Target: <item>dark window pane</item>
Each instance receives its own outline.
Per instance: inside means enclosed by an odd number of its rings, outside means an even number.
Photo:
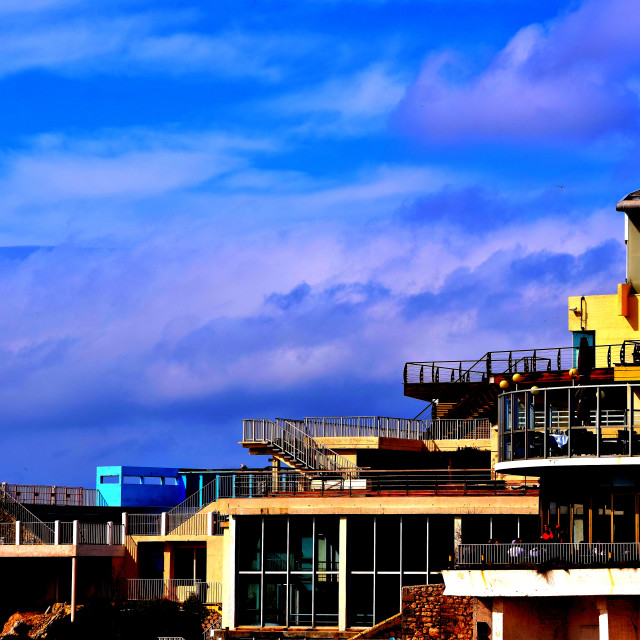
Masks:
[[[336,518],[316,518],[317,556],[317,571],[338,571],[339,551],[339,520]]]
[[[305,518],[291,518],[289,526],[290,538],[289,548],[290,550],[290,568],[292,571],[305,570],[312,570],[313,556],[313,523],[311,519]]]
[[[265,562],[264,567],[265,571],[286,571],[287,565],[287,560],[286,556],[287,548],[287,523],[285,518],[280,519],[265,519],[264,528],[264,542]]]
[[[373,570],[373,554],[374,548],[373,544],[374,526],[373,518],[352,518],[348,520],[347,532],[349,553],[348,560],[349,564],[348,569],[354,571],[362,571]]]
[[[348,610],[349,614],[349,626],[356,627],[369,627],[373,625],[373,575],[352,575],[350,578]]]
[[[284,626],[286,623],[286,577],[272,575],[264,577],[264,599],[263,626]]]
[[[238,518],[237,527],[238,567],[240,571],[245,571],[260,570],[261,556],[261,522],[260,518]]]
[[[258,576],[239,575],[238,580],[238,601],[236,605],[237,623],[239,626],[246,625],[260,625],[260,580]]]
[[[375,624],[392,616],[400,611],[400,575],[390,575],[378,574],[376,578]]]
[[[290,626],[303,626],[307,627],[312,625],[312,577],[304,575],[291,575],[289,606],[289,622]]]
[[[427,561],[426,557],[427,543],[427,518],[409,518],[405,517],[403,520],[403,569],[407,571],[426,571]]]
[[[338,615],[339,607],[338,603],[339,583],[337,575],[318,574],[316,578],[315,609],[315,626],[338,626]]]
[[[376,571],[399,571],[400,567],[400,517],[378,517],[376,523]]]

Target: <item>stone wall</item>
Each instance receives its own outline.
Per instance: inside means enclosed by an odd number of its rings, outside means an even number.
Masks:
[[[474,612],[475,598],[443,595],[444,585],[424,585],[426,586],[407,587],[403,589],[402,600],[402,640],[473,640]]]

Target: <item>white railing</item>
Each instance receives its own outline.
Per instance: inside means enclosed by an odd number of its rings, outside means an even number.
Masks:
[[[161,514],[127,514],[127,519],[128,535],[155,536],[161,535]]]
[[[489,419],[440,419],[431,421],[428,430],[428,440],[469,439],[489,439],[491,434],[491,424]]]
[[[127,600],[147,600],[166,599],[179,602],[183,602],[192,595],[196,595],[204,604],[220,604],[222,600],[222,584],[218,582],[208,582],[184,579],[127,579]]]
[[[261,442],[273,444],[295,461],[299,463],[309,470],[330,471],[340,470],[351,471],[359,470],[355,464],[319,442],[299,428],[301,421],[282,419],[276,419],[276,423],[267,419],[257,419],[253,420],[243,420],[243,442]]]
[[[558,562],[577,565],[602,565],[640,562],[640,543],[563,543],[545,542],[529,543],[516,542],[509,544],[461,544],[458,549],[457,560],[457,565],[508,565],[539,564],[547,562]]]
[[[10,523],[0,523],[0,544],[11,545],[68,545],[77,544],[100,545],[122,545],[124,540],[124,526],[119,523],[81,523],[77,521],[71,522],[27,522],[17,521]]]
[[[316,417],[304,418],[301,428],[312,437],[387,437],[424,440],[428,438],[429,420],[418,420],[372,416],[352,416],[350,417]]]

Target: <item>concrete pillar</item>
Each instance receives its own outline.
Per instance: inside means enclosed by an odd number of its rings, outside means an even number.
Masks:
[[[15,544],[20,546],[21,542],[21,532],[22,524],[19,520],[15,522]]]
[[[207,515],[207,535],[209,536],[213,536],[214,534],[214,513],[212,512],[208,512]]]
[[[74,546],[78,545],[79,541],[79,521],[74,519],[73,523],[72,536],[72,543]]]
[[[462,542],[462,517],[454,517],[454,561],[456,561],[458,557],[459,546]]]
[[[107,545],[113,545],[113,522],[108,520],[107,525]]]
[[[172,580],[174,577],[174,561],[173,544],[169,542],[164,542],[164,552],[163,556],[164,560],[164,565],[163,576],[164,580]]]
[[[502,598],[494,598],[493,602],[492,613],[491,636],[492,640],[504,640],[503,627],[504,604]]]
[[[167,534],[167,514],[166,512],[162,512],[161,517],[161,528],[160,535],[162,536],[166,536]]]
[[[347,516],[341,516],[339,523],[339,558],[338,571],[339,593],[339,615],[338,624],[339,630],[346,630],[347,626],[347,534]]]
[[[73,556],[72,559],[71,586],[71,622],[75,621],[76,604],[77,576],[77,557]],[[78,521],[74,521],[74,524]],[[75,532],[75,525],[74,530]]]
[[[60,521],[55,519],[54,524],[54,545],[57,545],[56,546],[60,544]]]
[[[599,620],[599,640],[609,640],[609,618],[606,598],[598,598],[597,603],[598,612]]]
[[[236,540],[237,522],[235,516],[230,516],[229,521],[229,526],[224,535],[224,545],[223,586],[222,621],[222,628],[234,629],[236,625],[236,607],[235,603],[236,585]]]
[[[122,516],[122,522],[123,531],[122,533],[123,537],[123,541],[124,543],[124,539],[128,532],[127,530],[128,528],[128,522],[127,513],[123,511]]]

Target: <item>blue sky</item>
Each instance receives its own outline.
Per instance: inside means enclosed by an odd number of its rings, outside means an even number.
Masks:
[[[402,397],[402,366],[408,360],[475,358],[489,350],[567,345],[566,298],[569,294],[610,293],[624,277],[623,219],[615,210],[617,199],[640,187],[636,160],[640,110],[640,10],[627,0],[573,2],[509,0],[237,0],[233,3],[159,0],[5,0],[0,5],[0,417],[5,448],[2,481],[92,486],[96,464],[129,464],[200,467],[264,464],[238,448],[242,418],[329,415],[416,415],[424,405]]]

